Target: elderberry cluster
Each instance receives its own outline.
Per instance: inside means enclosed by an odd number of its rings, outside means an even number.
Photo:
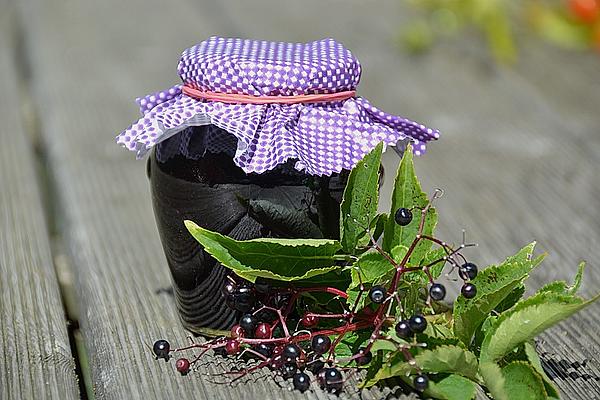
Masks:
[[[464,263],[458,267],[458,273],[460,277],[464,282],[464,283],[461,289],[461,293],[465,298],[470,299],[476,296],[477,292],[476,286],[470,282],[472,280],[477,276],[478,268],[474,263],[464,260]],[[432,300],[436,301],[440,301],[444,299],[446,295],[446,289],[444,285],[440,283],[436,283],[432,281],[429,290],[429,295]],[[404,208],[399,208],[395,214],[395,222],[401,226],[405,226],[412,222],[412,213],[410,209]]]
[[[413,346],[419,346],[417,335],[424,333],[428,325],[427,319],[420,311],[399,309],[402,317],[396,319],[391,312],[394,301],[400,302],[400,292],[397,285],[402,274],[417,271],[424,271],[429,279],[428,297],[434,301],[442,301],[446,296],[446,287],[433,279],[429,269],[433,264],[449,262],[464,282],[460,293],[467,299],[473,298],[478,291],[471,281],[477,276],[478,268],[449,246],[433,237],[420,236],[424,219],[421,220],[421,226],[412,249],[420,239],[433,241],[444,249],[446,256],[427,265],[417,267],[394,264],[397,272],[395,278],[387,285],[375,284],[367,290],[362,288],[351,312],[343,305],[343,312],[337,314],[329,309],[320,312],[308,309],[301,316],[298,300],[305,293],[320,292],[347,299],[348,294],[335,288],[323,287],[306,288],[274,287],[265,281],[257,280],[255,284],[233,277],[228,277],[222,291],[225,303],[232,309],[238,312],[239,318],[227,336],[179,349],[172,349],[166,339],[154,342],[153,351],[157,359],[169,360],[171,353],[192,349],[213,350],[216,355],[251,360],[255,363],[240,371],[229,371],[229,375],[239,373],[240,377],[259,368],[268,368],[292,383],[294,389],[305,393],[313,381],[329,393],[340,393],[344,383],[344,373],[350,369],[369,365],[373,358],[371,348],[376,340],[390,340],[396,343],[408,362],[415,361],[409,349]],[[370,338],[356,353],[344,360],[336,358],[336,347],[345,334],[358,331],[371,333]],[[413,222],[413,209],[399,208],[394,215],[395,222],[401,226],[406,226]],[[412,380],[414,389],[421,392],[427,389],[430,378],[416,366],[417,372]],[[193,359],[179,358],[174,366],[182,375],[186,375],[200,356]],[[396,336],[404,341],[384,337],[383,331],[394,328]],[[358,309],[359,300],[365,294],[370,303],[362,309]],[[373,238],[372,248],[386,255]],[[422,209],[422,219],[428,210]],[[396,262],[387,256],[391,263]]]

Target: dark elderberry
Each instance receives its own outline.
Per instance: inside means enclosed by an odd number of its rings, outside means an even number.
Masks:
[[[417,314],[416,314],[409,319],[409,326],[411,330],[412,331],[416,333],[420,333],[424,332],[427,326],[427,321],[423,315]]]
[[[239,325],[246,333],[253,334],[259,322],[257,317],[251,314],[246,314],[241,317],[241,318],[239,322]]]
[[[177,371],[181,373],[182,375],[186,375],[189,371],[190,367],[190,361],[186,358],[181,358],[176,361],[176,367]]]
[[[416,390],[422,392],[427,389],[429,381],[429,379],[427,375],[423,374],[419,374],[414,378],[413,383],[414,386]]]
[[[372,302],[376,304],[381,304],[385,301],[386,295],[386,291],[384,287],[380,286],[375,286],[370,289],[369,293],[369,297]]]
[[[260,339],[267,339],[271,338],[272,334],[272,329],[270,325],[266,323],[259,323],[254,332],[254,334],[255,338]]]
[[[273,353],[273,346],[265,343],[261,343],[253,347],[253,350],[267,358],[271,357]]]
[[[312,338],[311,343],[311,347],[313,351],[317,354],[323,354],[330,350],[331,344],[331,340],[329,336],[323,335],[317,335]]]
[[[242,312],[248,312],[252,310],[256,302],[255,294],[252,287],[248,285],[245,285],[240,287],[232,294],[234,298],[233,301],[233,309]]]
[[[294,361],[299,357],[301,353],[301,349],[295,344],[289,344],[283,347],[282,355],[285,359]]]
[[[474,263],[468,262],[459,267],[459,276],[464,280],[470,280],[474,279],[477,275],[478,271],[478,268]]]
[[[317,372],[317,381],[320,387],[324,389],[325,387],[326,379],[326,375],[329,369],[330,368],[323,368]]]
[[[170,345],[169,342],[163,339],[156,341],[153,346],[153,351],[156,356],[156,359],[164,358],[167,362],[169,358]]]
[[[281,371],[282,375],[284,379],[289,379],[293,377],[296,374],[297,370],[297,366],[293,363],[287,363],[282,366]]]
[[[446,294],[446,290],[445,286],[441,284],[435,283],[430,287],[429,294],[432,299],[436,301],[438,301],[443,300]]]
[[[291,293],[279,293],[274,297],[273,302],[275,308],[280,309],[284,308],[288,303],[291,297]]]
[[[398,323],[395,328],[396,333],[400,338],[405,339],[411,339],[414,334],[414,333],[411,329],[408,321],[407,320],[403,320],[399,322]]]
[[[396,211],[395,216],[395,222],[401,226],[405,226],[409,224],[412,220],[413,216],[412,217],[412,213],[409,209],[405,208],[400,208]]]
[[[269,283],[258,278],[255,283],[254,285],[255,289],[256,292],[260,294],[268,294],[270,290],[270,286]]]
[[[462,286],[461,291],[461,293],[465,298],[470,299],[475,297],[477,293],[477,289],[475,285],[471,283],[466,283]]]
[[[277,314],[274,310],[268,309],[260,309],[255,315],[258,320],[258,321],[266,323],[271,323],[278,319],[278,315]]]
[[[223,295],[227,296],[233,293],[236,289],[236,285],[232,282],[228,280],[227,279],[222,289],[222,291]]]
[[[307,363],[306,368],[311,372],[316,375],[317,374],[324,368],[325,364],[320,358],[320,354],[313,354]]]
[[[326,368],[324,376],[325,385],[325,389],[329,392],[335,393],[339,393],[342,389],[343,385],[343,378],[342,374],[338,369],[334,368]]]
[[[293,381],[294,389],[295,389],[301,392],[304,392],[309,389],[310,385],[310,379],[308,375],[302,372],[297,372],[293,377]]]
[[[236,310],[236,299],[235,290],[234,292],[227,294],[225,298],[225,302],[227,306],[228,307],[233,310]]]
[[[356,358],[356,362],[358,366],[363,366],[369,364],[372,360],[372,354],[370,351],[366,351],[366,353],[364,347],[359,350],[360,357]]]

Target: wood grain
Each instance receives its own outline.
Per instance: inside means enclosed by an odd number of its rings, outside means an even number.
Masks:
[[[250,377],[252,384],[216,385],[208,375],[227,366],[219,359],[207,360],[200,372],[181,380],[169,364],[154,362],[145,345],[160,337],[184,344],[186,334],[179,324],[173,300],[160,290],[171,285],[154,224],[143,163],[115,145],[112,137],[137,117],[133,97],[167,87],[177,80],[174,68],[181,50],[213,34],[281,40],[302,41],[331,36],[341,40],[361,59],[364,70],[360,93],[385,110],[423,121],[442,130],[444,139],[432,145],[429,154],[417,161],[418,172],[426,188],[444,187],[447,195],[440,202],[440,235],[450,241],[460,241],[460,228],[468,228],[469,238],[480,243],[472,258],[482,265],[498,261],[535,238],[541,250],[551,252],[547,265],[532,277],[532,288],[552,278],[571,278],[581,257],[591,262],[582,291],[588,296],[597,291],[600,274],[593,266],[599,240],[600,217],[597,211],[600,183],[597,173],[600,117],[593,105],[600,104],[598,83],[585,74],[597,70],[599,60],[579,54],[576,62],[554,49],[523,51],[523,57],[534,57],[512,69],[495,69],[485,62],[482,52],[474,42],[446,43],[422,58],[409,58],[399,52],[392,41],[400,26],[412,17],[398,0],[276,2],[271,0],[239,1],[192,1],[68,2],[53,4],[39,0],[20,1],[22,15],[27,17],[27,50],[31,61],[33,94],[43,119],[42,129],[65,216],[63,225],[76,273],[84,334],[98,398],[208,398],[212,399],[275,398],[328,398],[319,390],[303,396],[283,390],[264,375]],[[590,360],[580,372],[599,375],[600,353],[595,329],[600,307],[596,305],[542,336],[541,350],[555,352],[555,358],[576,361]],[[566,398],[583,399],[600,392],[597,380],[558,378],[557,383]],[[577,92],[587,89],[581,110],[573,107]],[[388,393],[362,393],[364,399],[385,397]],[[392,154],[385,160],[390,171],[397,161]],[[566,73],[573,84],[561,82]]]
[[[16,40],[14,14],[5,3],[0,8],[0,86],[3,94],[0,98],[0,220],[0,399],[74,399],[79,398],[74,361],[71,354],[67,332],[67,324],[52,260],[47,227],[41,201],[30,140],[21,120],[19,76],[16,69],[14,52]]]

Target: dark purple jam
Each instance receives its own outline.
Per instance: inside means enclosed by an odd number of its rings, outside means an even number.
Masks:
[[[240,316],[226,305],[222,291],[228,271],[207,254],[188,232],[182,221],[189,219],[208,229],[220,232],[236,239],[248,239],[260,237],[319,237],[336,238],[339,231],[339,205],[348,173],[326,177],[315,177],[296,171],[291,161],[263,174],[247,174],[234,164],[232,158],[225,154],[207,153],[201,158],[195,161],[179,154],[159,163],[154,152],[148,161],[148,174],[151,184],[154,212],[164,251],[172,276],[177,303],[181,318],[186,328],[201,333],[209,329],[229,329]],[[271,218],[265,210],[265,205],[285,208],[304,215],[303,223],[291,223]]]

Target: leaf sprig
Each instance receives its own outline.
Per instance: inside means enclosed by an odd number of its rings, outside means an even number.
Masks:
[[[187,228],[209,254],[243,280],[270,285],[271,293],[262,300],[263,305],[251,315],[268,310],[274,312],[271,337],[263,339],[241,334],[175,350],[180,351],[196,348],[245,348],[254,354],[257,345],[294,345],[311,361],[294,361],[299,366],[323,361],[347,371],[354,364],[367,370],[362,385],[366,387],[384,383],[387,378],[397,377],[429,396],[441,399],[469,399],[474,398],[477,384],[495,399],[538,399],[559,398],[558,392],[542,369],[532,341],[538,334],[597,300],[599,295],[587,301],[575,294],[581,283],[584,266],[582,262],[572,285],[559,281],[548,284],[531,297],[523,298],[525,283],[531,271],[542,262],[544,255],[534,256],[535,243],[531,243],[503,262],[466,276],[463,270],[468,262],[462,251],[472,244],[450,245],[433,236],[438,214],[432,203],[441,195],[439,190],[430,198],[424,193],[415,174],[410,146],[405,153],[398,169],[389,214],[376,214],[379,195],[379,171],[384,144],[380,144],[351,170],[340,208],[340,239],[283,239],[267,238],[239,241],[205,229],[191,221],[186,221]],[[459,270],[470,290],[457,298],[452,307],[433,299],[432,286],[438,285],[437,298],[445,294],[436,282],[445,270],[450,274]],[[328,352],[320,353],[306,343],[316,336],[330,336],[331,344]],[[287,366],[290,359],[274,353],[263,358],[259,366]],[[405,215],[418,214],[418,218],[399,223],[396,214],[401,208]],[[404,336],[401,323],[413,323],[411,335]],[[294,327],[290,320],[295,311],[304,317]],[[277,301],[283,294],[286,299],[281,307]],[[423,329],[413,327],[418,321]],[[257,366],[242,371],[252,372]]]

